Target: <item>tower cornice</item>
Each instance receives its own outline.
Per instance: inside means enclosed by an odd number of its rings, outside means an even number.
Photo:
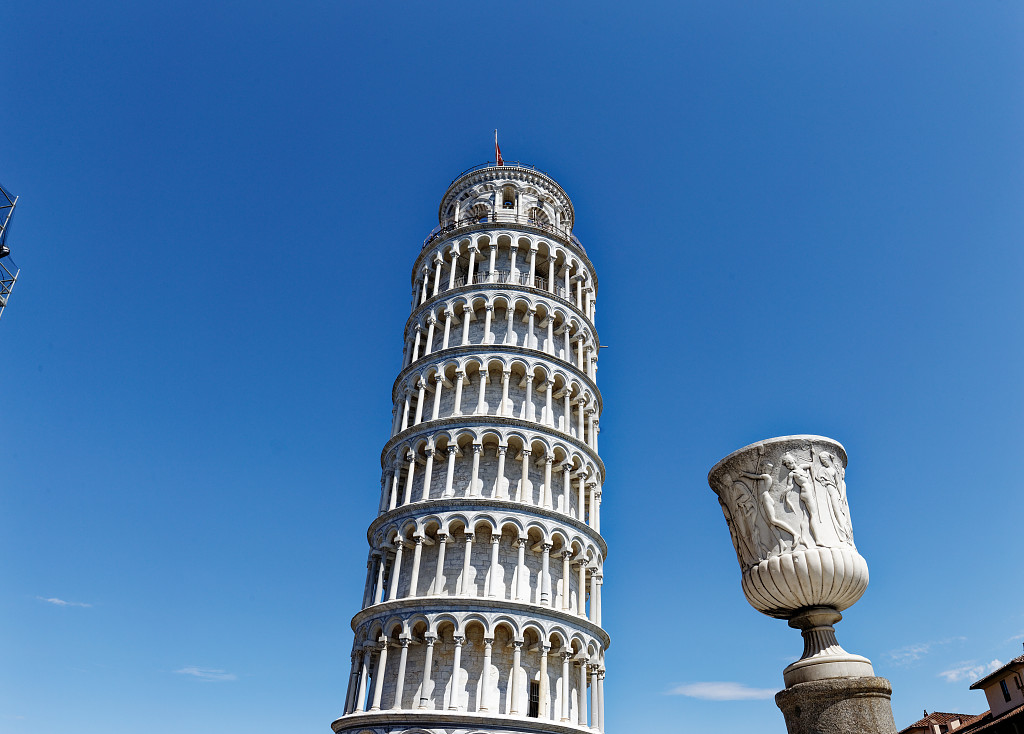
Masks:
[[[367,531],[367,539],[372,541],[373,537],[381,527],[402,518],[422,514],[427,510],[431,516],[451,512],[455,513],[468,510],[479,511],[493,509],[525,516],[533,516],[569,527],[589,538],[600,550],[602,559],[608,559],[608,547],[604,538],[585,523],[552,509],[531,506],[527,507],[514,501],[491,498],[445,498],[420,502],[410,506],[402,506],[379,515],[371,524]]]

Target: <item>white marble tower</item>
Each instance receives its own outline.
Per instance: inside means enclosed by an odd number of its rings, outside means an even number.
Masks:
[[[393,431],[382,452],[383,475],[379,513],[370,525],[367,580],[360,610],[351,621],[355,634],[344,714],[331,725],[338,734],[439,734],[443,732],[556,732],[603,731],[603,684],[608,636],[601,625],[601,585],[606,546],[599,529],[604,467],[597,452],[601,398],[595,382],[599,344],[594,324],[597,278],[582,245],[572,234],[575,213],[567,195],[553,179],[530,166],[485,164],[461,174],[446,190],[439,208],[440,226],[427,238],[412,268],[412,311],[405,327],[403,365],[393,387]]]

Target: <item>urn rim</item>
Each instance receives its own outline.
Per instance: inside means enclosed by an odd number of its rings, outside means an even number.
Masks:
[[[827,436],[815,434],[795,434],[792,435],[773,437],[756,441],[730,453],[718,461],[709,471],[707,479],[710,486],[714,492],[713,476],[721,470],[723,466],[735,457],[758,447],[795,440],[824,441],[835,445],[841,451],[844,468],[848,463],[848,457],[845,447],[837,440]]]

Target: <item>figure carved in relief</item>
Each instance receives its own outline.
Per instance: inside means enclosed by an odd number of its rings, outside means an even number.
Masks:
[[[779,544],[771,552],[779,553],[784,552],[794,545],[799,532],[778,517],[775,510],[775,501],[769,492],[773,484],[773,479],[770,473],[774,467],[773,463],[765,462],[765,473],[741,472],[741,476],[754,480],[756,488],[756,482],[760,481],[764,483],[760,493],[760,501],[768,522],[772,527],[788,533],[792,538],[788,541],[775,532]]]
[[[737,525],[732,511],[728,504],[719,496],[719,502],[723,511],[734,547],[736,549],[741,565],[747,566],[757,562],[752,556],[746,538],[741,535],[736,526]]]
[[[818,455],[820,466],[814,470],[814,478],[826,491],[830,513],[839,538],[845,542],[852,542],[852,528],[850,524],[848,510],[845,499],[842,495],[839,486],[840,479],[837,462],[829,451],[824,451]]]
[[[808,548],[820,545],[817,506],[814,494],[814,483],[811,473],[814,456],[812,447],[811,452],[811,463],[800,463],[788,451],[782,458],[782,463],[789,471],[786,480],[786,503],[790,510],[800,515],[800,530],[796,545]],[[801,510],[801,503],[805,509]]]
[[[753,491],[743,482],[737,480],[732,485],[734,502],[737,509],[736,518],[738,524],[737,530],[746,545],[753,562],[757,562],[760,553],[761,543],[760,535],[757,525],[757,511]]]

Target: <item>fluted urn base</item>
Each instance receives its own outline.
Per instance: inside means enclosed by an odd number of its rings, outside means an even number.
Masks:
[[[789,619],[789,626],[800,629],[804,640],[804,649],[802,657],[784,669],[784,681],[787,688],[802,683],[832,678],[873,677],[874,672],[869,660],[862,656],[846,652],[838,643],[833,625],[842,619],[842,615],[832,607],[816,606],[801,610]]]

